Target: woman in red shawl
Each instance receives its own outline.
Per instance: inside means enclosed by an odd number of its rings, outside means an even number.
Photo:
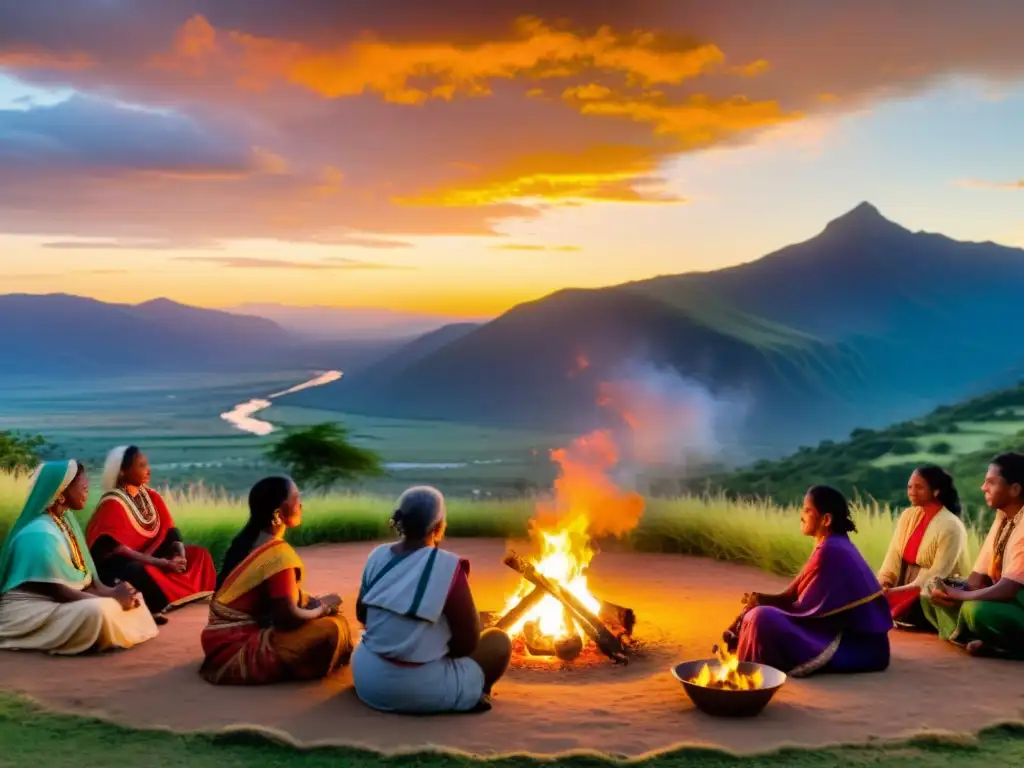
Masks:
[[[86,529],[87,544],[104,583],[128,582],[141,593],[148,607],[160,623],[166,623],[165,611],[210,596],[215,588],[216,572],[209,551],[197,546],[186,546],[161,495],[146,486],[151,474],[147,457],[135,446],[123,446],[114,449],[107,457],[103,478],[103,496]]]

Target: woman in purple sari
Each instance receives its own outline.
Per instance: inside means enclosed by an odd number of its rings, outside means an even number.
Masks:
[[[810,488],[804,500],[801,516],[802,532],[818,540],[815,549],[798,576],[784,592],[774,595],[754,593],[744,596],[745,608],[737,622],[723,637],[741,661],[751,661],[769,665],[795,677],[805,677],[818,672],[852,673],[882,671],[888,667],[890,658],[889,632],[893,625],[887,600],[875,575],[848,536],[855,528],[847,501],[839,491],[828,486],[820,485]]]

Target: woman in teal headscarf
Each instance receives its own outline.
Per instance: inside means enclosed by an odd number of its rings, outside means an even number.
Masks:
[[[88,651],[131,647],[157,636],[158,628],[138,593],[125,582],[109,588],[97,579],[95,567],[75,515],[67,512],[84,509],[88,494],[88,482],[83,466],[75,461],[45,462],[35,473],[24,508],[9,533],[0,552],[0,649],[46,651],[57,654],[72,655]]]

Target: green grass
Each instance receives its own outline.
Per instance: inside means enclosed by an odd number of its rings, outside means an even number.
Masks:
[[[794,574],[810,554],[812,542],[799,531],[798,509],[754,501],[731,501],[721,496],[691,496],[674,499],[651,499],[637,529],[628,535],[623,544],[638,551],[689,554],[749,565],[778,574]],[[393,498],[371,495],[335,494],[304,498],[304,523],[288,535],[295,546],[319,543],[381,540],[392,535],[387,523],[393,508]],[[177,523],[189,541],[207,547],[218,561],[247,516],[243,500],[198,486],[184,492],[169,491],[167,497]],[[454,498],[449,500],[449,537],[514,538],[524,536],[535,506],[532,500],[480,501]],[[895,526],[891,510],[879,505],[856,505],[855,514],[859,530],[853,539],[872,567],[879,568]],[[4,535],[19,511],[27,490],[27,479],[0,475],[0,535]],[[971,529],[971,556],[979,550],[978,531]]]
[[[239,729],[218,733],[176,733],[164,730],[133,729],[87,717],[54,713],[7,693],[0,694],[0,766],[79,766],[120,768],[137,765],[197,768],[228,768],[258,765],[279,768],[333,766],[418,766],[422,768],[450,768],[485,765],[508,768],[560,765],[587,768],[628,764],[593,754],[545,760],[521,755],[483,760],[461,755],[426,751],[393,757],[353,748],[323,746],[303,749],[270,734],[252,729]],[[1024,764],[1024,726],[1008,725],[984,730],[975,737],[921,737],[897,743],[809,750],[789,748],[761,756],[739,757],[708,748],[684,748],[627,763],[654,768],[831,768],[836,765],[929,768],[954,768]]]
[[[260,476],[274,470],[264,459],[264,451],[277,436],[261,437],[241,432],[218,417],[241,402],[281,390],[307,377],[302,371],[285,376],[277,374],[200,377],[185,375],[77,383],[74,390],[43,379],[17,384],[0,382],[0,420],[6,428],[41,434],[57,446],[53,455],[76,457],[97,470],[112,446],[128,443],[140,445],[152,461],[157,482],[178,486],[204,481],[242,493]],[[366,487],[387,495],[395,494],[412,474],[419,481],[443,484],[449,494],[466,495],[479,488],[500,495],[515,495],[550,486],[555,472],[548,458],[549,449],[568,443],[572,435],[532,430],[491,428],[432,421],[371,417],[276,404],[256,416],[281,426],[299,426],[328,421],[341,421],[351,432],[356,443],[380,453],[385,462],[422,465],[413,470],[395,469],[389,477],[367,482]]]

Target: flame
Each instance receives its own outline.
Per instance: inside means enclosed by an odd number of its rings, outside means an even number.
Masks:
[[[600,602],[588,589],[586,570],[595,554],[591,537],[607,535],[621,536],[638,524],[645,502],[639,494],[619,488],[607,474],[618,463],[618,452],[610,432],[596,431],[576,439],[569,447],[551,451],[551,458],[559,467],[552,502],[538,505],[535,517],[530,524],[530,535],[540,550],[533,563],[541,574],[559,583],[595,614],[600,610]],[[562,604],[547,594],[534,608],[526,613],[509,632],[514,636],[520,634],[527,622],[535,622],[541,634],[554,641],[580,636],[581,630],[571,618],[566,617]],[[526,581],[506,603],[505,612],[511,609],[534,588]]]
[[[594,554],[587,531],[587,518],[579,514],[558,529],[550,531],[535,530],[540,539],[541,551],[534,565],[542,575],[558,582],[595,614],[600,608],[600,603],[588,590],[585,570]],[[569,638],[581,634],[574,621],[568,626],[562,605],[550,595],[546,595],[539,604],[526,614],[509,632],[513,635],[520,633],[527,622],[536,621],[541,634],[556,639]],[[508,601],[505,610],[509,610],[532,590],[532,584],[524,582],[519,592]]]
[[[755,690],[763,687],[763,676],[760,669],[749,675],[738,672],[739,659],[735,655],[724,649],[716,648],[716,652],[719,662],[718,666],[713,670],[708,664],[704,665],[696,676],[690,679],[692,683],[705,687],[733,690]]]

